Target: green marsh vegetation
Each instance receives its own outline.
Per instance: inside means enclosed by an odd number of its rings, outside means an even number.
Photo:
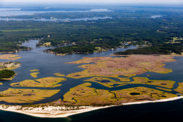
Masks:
[[[15,75],[15,72],[11,70],[1,70],[0,73],[0,78],[10,78]]]

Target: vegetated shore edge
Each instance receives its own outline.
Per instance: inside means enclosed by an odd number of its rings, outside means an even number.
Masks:
[[[138,56],[145,55],[151,55],[164,56],[183,56],[183,52],[182,54],[166,54],[168,55],[162,54],[128,54],[126,55],[122,54],[124,55],[118,54],[112,54],[109,56],[127,56],[140,55]]]
[[[106,108],[113,107],[121,106],[125,105],[129,105],[144,104],[149,103],[166,102],[171,101],[178,100],[183,98],[183,96],[178,96],[180,97],[176,97],[165,99],[163,99],[151,101],[142,101],[125,103],[121,103],[121,105],[113,105],[97,107],[89,106],[80,106],[84,108],[83,109],[75,110],[59,111],[55,111],[55,109],[59,109],[62,107],[58,106],[57,107],[53,106],[44,107],[47,108],[47,109],[42,110],[42,107],[40,107],[34,108],[34,110],[33,111],[29,110],[25,109],[27,110],[15,110],[21,107],[20,105],[14,106],[15,105],[9,106],[7,107],[9,108],[3,108],[3,105],[0,105],[0,110],[5,111],[13,112],[27,115],[35,117],[44,118],[63,118],[78,114],[79,114],[92,111]],[[25,107],[27,108],[31,108],[33,107]],[[56,112],[56,114],[52,114],[55,112]]]

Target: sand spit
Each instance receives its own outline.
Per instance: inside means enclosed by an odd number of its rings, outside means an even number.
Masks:
[[[23,107],[19,105],[15,106],[4,105],[0,105],[0,110],[6,111],[19,113],[31,116],[43,118],[62,118],[77,114],[88,112],[95,110],[106,108],[118,106],[116,105],[104,106],[100,107],[84,106],[80,106],[78,110],[74,110],[68,107],[61,106],[57,106],[39,107],[34,107],[36,108],[30,107]],[[183,96],[179,96],[181,97],[177,97],[171,98],[158,100],[152,101],[143,101],[137,102],[123,103],[120,105],[129,105],[142,104],[149,103],[166,102],[181,99],[183,98]],[[77,108],[76,106],[75,109]]]
[[[100,107],[84,106],[82,106],[78,109],[80,110],[72,110],[72,109],[70,110],[65,107],[59,107],[61,106],[55,107],[56,106],[41,107],[37,107],[35,108],[31,107],[27,107],[21,108],[21,106],[9,106],[8,108],[6,104],[6,106],[0,105],[0,110],[6,111],[19,113],[31,116],[43,118],[62,118],[77,114],[83,113],[91,111],[100,109],[114,106],[115,105]]]

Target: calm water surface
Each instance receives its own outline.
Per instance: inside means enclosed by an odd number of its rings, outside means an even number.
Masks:
[[[147,121],[147,119],[154,120],[177,120],[181,118],[183,107],[183,100],[177,100],[172,102],[160,103],[154,103],[139,105],[122,106],[118,107],[108,108],[76,115],[69,117],[65,118],[51,119],[38,118],[20,114],[10,112],[0,111],[0,122],[9,122],[13,121],[26,122],[24,121],[30,122],[34,121],[45,122],[68,122],[70,121],[75,122],[79,122],[84,121],[82,122],[105,121],[116,121],[126,119],[133,120],[142,119]],[[108,51],[100,53],[84,54],[74,54],[63,56],[56,56],[52,54],[41,52],[48,48],[44,47],[34,47],[39,40],[32,40],[27,42],[22,45],[27,46],[34,48],[30,51],[22,51],[17,54],[23,57],[16,61],[21,62],[21,67],[14,70],[18,74],[12,81],[8,81],[4,82],[2,86],[0,86],[0,91],[7,90],[5,89],[11,88],[10,84],[14,82],[18,82],[22,81],[26,79],[34,79],[30,75],[30,69],[39,69],[41,74],[38,74],[38,78],[48,77],[52,77],[54,73],[59,72],[66,75],[74,72],[78,72],[84,69],[77,67],[80,65],[72,64],[64,64],[68,62],[82,59],[84,57],[91,57],[108,56],[113,53],[117,51],[122,51],[127,50],[123,48],[119,48],[114,51]],[[183,57],[175,57],[176,62],[172,62],[166,63],[165,67],[173,70],[172,73],[165,74],[161,74],[149,72],[144,73],[136,76],[147,77],[147,74],[149,79],[164,80],[172,80],[177,81],[173,88],[176,88],[178,82],[183,82],[183,67],[182,63],[183,61]],[[51,97],[41,101],[35,103],[51,102],[58,99],[62,97],[70,88],[83,83],[85,78],[81,79],[77,79],[67,78],[67,81],[63,82],[61,87],[53,88],[49,88],[49,89],[62,89],[59,93]],[[103,89],[116,90],[124,88],[128,88],[136,86],[146,86],[151,88],[155,88],[155,86],[147,85],[138,85],[140,84],[132,85],[128,85],[120,87],[114,88],[107,88],[101,85],[96,83],[92,83],[92,87]],[[130,46],[130,47],[126,49],[129,49],[137,48],[134,46]],[[9,60],[0,60],[0,62],[7,61]],[[40,88],[41,89],[48,89],[48,88]],[[176,93],[175,91],[171,93]],[[5,102],[0,102],[1,104]]]
[[[59,73],[67,75],[71,73],[78,72],[82,71],[84,69],[77,67],[80,65],[72,64],[66,64],[66,62],[69,62],[79,60],[83,58],[84,57],[93,57],[108,56],[113,53],[117,51],[122,51],[127,50],[123,48],[118,48],[117,50],[113,51],[108,51],[99,53],[85,54],[74,54],[63,56],[55,56],[57,55],[41,52],[49,48],[45,47],[35,47],[35,46],[38,41],[39,40],[32,40],[24,43],[23,46],[28,46],[34,49],[30,51],[22,51],[16,54],[23,57],[15,61],[21,62],[21,67],[14,70],[18,75],[11,81],[9,81],[3,82],[3,86],[0,86],[0,91],[6,90],[9,88],[11,88],[10,84],[15,82],[19,82],[24,80],[27,79],[35,79],[30,76],[30,70],[33,69],[39,69],[40,75],[39,73],[37,78],[51,77],[55,77],[54,73],[60,72]],[[56,100],[62,97],[65,93],[69,91],[70,88],[85,82],[83,80],[88,78],[78,79],[67,78],[67,81],[61,83],[64,85],[54,88],[38,88],[41,89],[61,89],[61,91],[57,94],[51,97],[41,101],[35,103],[50,102]],[[96,83],[93,84],[94,87],[99,88],[105,89],[107,88],[103,86]],[[132,46],[128,48],[128,49],[132,49],[136,47]],[[9,61],[7,60],[0,60],[1,62],[5,61]],[[0,102],[0,104],[3,103],[5,102]]]

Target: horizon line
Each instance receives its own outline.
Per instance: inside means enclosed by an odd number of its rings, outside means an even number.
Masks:
[[[0,3],[43,3],[41,4],[48,3],[59,3],[74,4],[84,4],[88,3],[89,5],[89,3],[98,4],[183,4],[183,0],[182,2],[167,2],[169,3],[165,2],[158,2],[160,3],[154,2],[138,2],[134,3],[134,2],[129,3],[125,2],[104,2],[106,3],[102,2],[19,2],[21,1],[13,2],[1,2],[0,0]]]

